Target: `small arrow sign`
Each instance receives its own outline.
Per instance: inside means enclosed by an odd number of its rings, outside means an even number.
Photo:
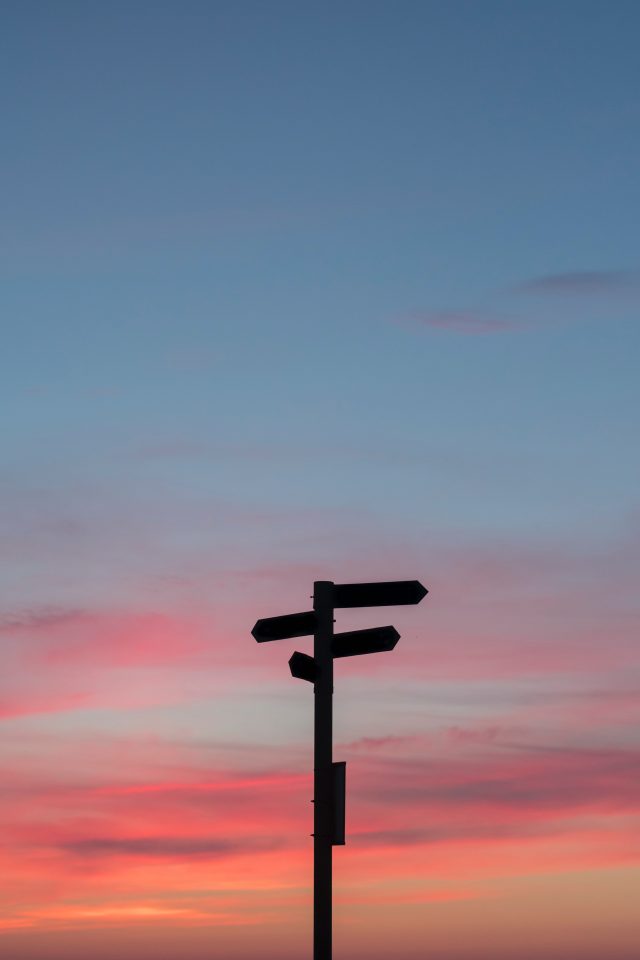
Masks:
[[[316,626],[316,616],[313,611],[259,619],[251,632],[257,642],[261,642],[305,636],[314,633]]]
[[[428,591],[418,580],[397,581],[347,584],[336,584],[333,589],[333,604],[335,608],[345,608],[394,605],[417,604],[427,595]]]
[[[335,658],[387,651],[393,650],[401,636],[393,626],[380,627],[341,633],[334,636],[332,643],[332,653]]]
[[[290,671],[293,677],[309,681],[314,683],[317,676],[317,666],[314,658],[306,654],[295,651],[289,660],[289,665]]]

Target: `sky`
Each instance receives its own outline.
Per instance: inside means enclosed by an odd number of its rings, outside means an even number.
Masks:
[[[13,960],[298,960],[311,954],[313,694],[308,684],[290,677],[286,661],[307,639],[257,645],[250,633],[257,618],[310,609],[313,581],[421,580],[430,590],[420,606],[339,611],[337,630],[394,623],[402,636],[394,652],[336,663],[334,758],[347,761],[347,843],[334,851],[335,960],[631,960],[638,957],[640,856],[639,452],[640,186],[640,9],[635,2],[463,0],[84,2],[5,0],[1,7],[0,466],[0,952]]]

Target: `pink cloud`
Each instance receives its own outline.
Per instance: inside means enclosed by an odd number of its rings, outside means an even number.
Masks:
[[[602,815],[640,814],[640,749],[603,749],[549,748],[534,745],[518,747],[514,745],[511,749],[466,751],[463,755],[449,759],[432,755],[421,761],[416,758],[381,758],[364,769],[362,763],[352,778],[356,792],[369,805],[380,805],[386,810],[403,809],[402,822],[418,822],[428,809],[430,824],[445,828],[444,839],[450,827],[455,833],[460,818],[467,819],[469,808],[475,811],[473,823],[519,824],[525,836],[537,822],[558,821],[587,814]]]
[[[597,295],[601,296],[640,293],[640,277],[634,272],[618,270],[576,270],[545,275],[533,278],[516,288],[516,292],[545,295],[590,296]]]
[[[409,831],[415,842],[441,842],[464,835],[502,836],[507,824],[510,836],[530,836],[532,832],[564,830],[569,819],[583,820],[588,829],[600,817],[640,814],[640,751],[636,749],[603,749],[549,748],[532,744],[502,746],[468,738],[458,741],[413,738],[404,755],[374,753],[348,758],[350,802],[361,811],[360,833],[378,829]],[[247,837],[272,837],[287,845],[303,845],[311,817],[308,805],[312,774],[283,770],[237,774],[220,769],[203,780],[201,768],[184,766],[178,781],[148,779],[134,783],[50,784],[19,773],[5,777],[4,824],[11,822],[12,845],[53,846],[69,853],[88,851],[98,857],[102,843],[106,855],[157,856],[146,846],[166,835],[174,846],[173,855],[188,853],[189,842],[237,841],[240,848]],[[398,842],[405,845],[410,838],[406,834]],[[179,838],[185,839],[184,849],[179,851]],[[219,829],[211,833],[212,817]]]
[[[160,858],[175,858],[191,860],[195,857],[205,857],[210,860],[233,855],[239,852],[248,853],[280,848],[282,843],[274,839],[265,838],[259,841],[252,837],[239,840],[234,838],[211,835],[195,836],[173,836],[165,834],[128,837],[95,836],[69,841],[61,845],[61,849],[71,854],[81,857],[101,858],[118,857],[151,859]]]
[[[384,750],[386,751],[409,746],[415,743],[418,738],[414,736],[402,735],[403,736],[391,735],[379,737],[370,737],[366,736],[354,741],[342,744],[339,749],[358,752],[363,751],[367,752],[372,751]]]
[[[5,614],[0,617],[0,634],[13,635],[24,632],[34,634],[85,622],[90,616],[82,610],[53,608],[46,607]]]
[[[516,725],[496,724],[491,726],[469,727],[454,726],[447,728],[446,735],[453,743],[468,744],[490,744],[509,739],[513,739],[523,733],[523,728]]]
[[[34,662],[50,665],[69,663],[76,665],[133,666],[160,664],[184,660],[204,649],[195,624],[164,613],[149,613],[69,610],[45,608],[4,615],[0,620],[0,632],[9,638],[20,637],[19,649]]]
[[[534,318],[522,314],[521,310],[505,313],[500,306],[509,295],[513,306],[514,294],[519,297],[520,307],[524,306],[523,297],[570,298],[579,299],[584,303],[585,298],[621,298],[637,300],[640,290],[640,272],[613,270],[576,270],[535,277],[516,286],[510,290],[496,291],[490,308],[438,309],[416,311],[403,319],[395,320],[398,324],[424,327],[468,335],[485,335],[531,329]],[[536,318],[536,325],[540,326],[540,320],[544,318]]]
[[[600,682],[605,672],[637,666],[637,637],[640,624],[636,601],[637,576],[640,569],[640,546],[634,533],[609,543],[569,545],[560,541],[523,544],[505,541],[451,544],[431,543],[431,553],[439,558],[436,566],[426,564],[423,578],[430,588],[430,596],[414,613],[396,651],[402,650],[402,667],[422,676],[456,676],[464,680],[552,674],[575,678],[597,674]],[[384,669],[399,670],[399,656],[393,656]]]
[[[201,616],[154,612],[62,609],[42,607],[5,614],[0,621],[5,669],[0,679],[0,717],[111,707],[121,709],[138,705],[180,702],[187,694],[187,688],[204,684],[202,665],[222,662],[221,625]],[[141,671],[147,671],[145,683],[140,682]]]
[[[264,890],[260,902],[278,910],[309,905],[312,824],[310,754],[304,771],[283,764],[283,751],[271,751],[268,769],[250,763],[240,772],[211,761],[207,751],[194,763],[183,744],[157,739],[94,744],[90,737],[63,767],[53,758],[50,774],[35,764],[5,772],[0,808],[3,835],[0,847],[0,871],[12,871],[12,902],[5,916],[8,924],[33,915],[35,927],[43,927],[69,906],[91,901],[77,922],[99,923],[98,912],[110,908],[117,888],[121,903],[150,905],[161,901],[167,909],[209,910],[201,890],[214,891],[218,911],[251,910],[251,890]],[[409,883],[409,895],[435,899],[453,886],[450,877],[526,874],[556,864],[630,863],[640,851],[633,841],[633,820],[640,812],[638,750],[553,750],[534,744],[508,742],[514,731],[480,724],[452,737],[450,726],[427,734],[365,738],[339,747],[348,760],[348,856],[341,867],[342,884],[351,883],[365,903],[374,902],[388,883]],[[85,764],[83,751],[94,749],[93,763]],[[438,884],[430,883],[437,870]]]
[[[40,695],[27,693],[21,696],[14,694],[0,694],[0,719],[40,714],[66,712],[70,710],[82,709],[93,704],[91,695],[82,693],[75,693],[55,695],[45,694]]]

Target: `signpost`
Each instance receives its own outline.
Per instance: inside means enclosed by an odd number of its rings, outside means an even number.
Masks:
[[[315,696],[314,725],[314,897],[313,960],[332,960],[332,846],[345,844],[345,799],[346,763],[332,760],[332,724],[333,660],[337,658],[393,650],[401,636],[393,626],[381,627],[333,634],[334,609],[367,606],[382,606],[419,603],[428,592],[418,580],[374,583],[338,584],[328,581],[315,581],[313,611],[258,620],[251,633],[258,642],[299,637],[314,634],[313,657],[296,651],[289,660],[290,671],[294,677],[313,683]]]

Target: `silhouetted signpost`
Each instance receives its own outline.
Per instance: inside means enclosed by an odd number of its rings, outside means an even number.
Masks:
[[[313,611],[258,620],[251,633],[259,643],[314,634],[314,657],[296,651],[289,660],[290,671],[294,677],[313,683],[315,696],[314,727],[314,944],[313,960],[332,960],[332,846],[345,844],[345,803],[346,763],[332,761],[332,723],[333,659],[337,658],[393,650],[400,636],[393,626],[388,626],[333,634],[334,608],[418,604],[428,592],[418,580],[352,584],[335,584],[330,581],[315,581]]]

